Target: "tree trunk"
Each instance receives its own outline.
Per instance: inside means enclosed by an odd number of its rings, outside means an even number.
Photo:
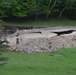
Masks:
[[[35,20],[39,19],[38,18],[39,12],[40,1],[42,0],[37,0],[36,11],[36,16]]]
[[[67,6],[65,6],[60,13],[58,19],[62,16],[62,14],[64,11],[66,7]]]
[[[51,0],[49,0],[48,8],[50,8]]]
[[[58,0],[55,0],[53,4],[47,13],[46,18],[47,20],[49,16],[51,11],[55,5],[57,1]],[[51,0],[50,0],[50,4],[51,2]],[[50,5],[49,6],[50,8]]]

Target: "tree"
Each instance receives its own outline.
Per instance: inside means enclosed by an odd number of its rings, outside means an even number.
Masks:
[[[71,0],[67,8],[66,9],[66,13],[67,15],[66,16],[71,19],[76,19],[75,15],[76,17],[76,0]]]
[[[28,0],[27,0],[26,5],[26,6],[28,13],[27,18],[30,17],[31,17],[31,16],[36,14],[36,0],[30,0],[32,1]]]
[[[27,18],[27,16],[29,20],[30,15],[32,18],[33,14],[35,16],[35,20],[39,19],[37,18],[40,17],[40,18],[44,15],[47,20],[49,17],[57,18],[55,17],[61,18],[65,16],[68,18],[69,18],[69,15],[72,14],[74,15],[71,17],[70,15],[70,19],[71,18],[75,18],[76,10],[76,0],[0,0],[0,18],[10,17],[13,18],[11,17],[20,18]]]
[[[26,3],[18,1],[15,2],[15,3],[11,5],[11,10],[12,8],[11,12],[12,10],[12,15],[16,17],[26,17],[28,15],[28,11],[26,7]]]
[[[41,0],[36,0],[36,16],[35,20],[39,19],[38,18],[39,13],[40,9],[40,4]]]
[[[61,18],[62,14],[63,14],[64,10],[72,9],[73,12],[73,7],[72,6],[75,2],[75,0],[62,0],[61,2],[60,0],[62,7],[59,14],[58,19]],[[66,13],[69,14],[69,13],[70,12]],[[74,2],[74,3],[73,4],[73,2]]]
[[[48,13],[47,11],[46,20],[48,18],[51,12],[57,1],[58,0],[54,0],[54,1],[51,7],[50,6],[51,0],[49,0],[48,8],[49,7],[50,7]]]

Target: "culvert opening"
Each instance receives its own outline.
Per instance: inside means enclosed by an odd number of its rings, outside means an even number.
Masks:
[[[65,34],[70,34],[75,30],[69,30],[67,31],[56,32],[52,32],[55,33],[59,36]]]

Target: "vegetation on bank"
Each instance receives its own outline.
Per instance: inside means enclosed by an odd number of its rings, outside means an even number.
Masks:
[[[72,19],[76,19],[76,0],[0,0],[0,18],[4,19],[5,18],[15,19],[16,18],[17,19],[22,18],[28,20],[32,19],[35,20],[42,19],[57,18],[58,19],[63,17],[66,18]]]
[[[59,52],[47,53],[31,54],[22,53],[14,52],[4,52],[2,53],[6,58],[7,56],[8,60],[4,66],[0,67],[0,74],[3,75],[76,75],[76,48],[68,48],[66,49],[61,49],[57,51]]]
[[[57,26],[76,26],[76,20],[62,19],[59,20],[53,19],[49,20],[45,20],[33,21],[19,21],[21,20],[17,21],[11,22],[8,21],[3,24],[4,25],[11,26],[15,27],[13,26],[26,27],[31,27],[29,26],[36,27],[44,27]]]

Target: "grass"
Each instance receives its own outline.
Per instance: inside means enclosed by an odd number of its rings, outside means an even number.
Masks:
[[[76,75],[76,48],[69,48],[65,49],[61,49],[57,52],[53,53],[47,53],[31,54],[22,53],[14,52],[3,52],[3,56],[7,57],[8,59],[9,60],[5,62],[7,63],[2,67],[0,67],[0,75]]]
[[[76,20],[72,20],[63,19],[59,20],[54,20],[42,21],[31,21],[25,22],[27,21],[22,22],[18,21],[20,22],[5,22],[5,25],[12,26],[23,26],[21,27],[27,26],[31,26],[38,27],[42,27],[55,26],[76,26]]]

